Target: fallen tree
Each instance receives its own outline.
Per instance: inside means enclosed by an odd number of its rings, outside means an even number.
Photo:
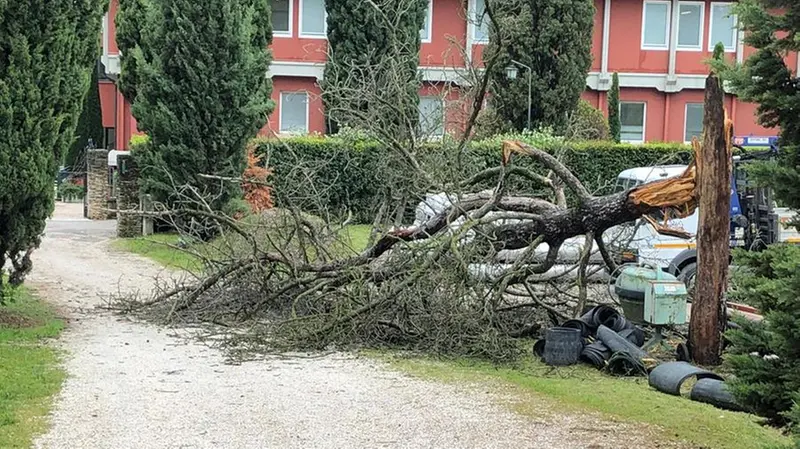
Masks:
[[[609,272],[616,268],[616,257],[607,247],[602,234],[610,228],[658,211],[673,216],[688,216],[696,208],[694,163],[679,177],[639,186],[620,193],[593,197],[573,174],[553,156],[520,141],[505,141],[500,165],[463,183],[464,188],[477,179],[495,178],[497,187],[489,191],[461,191],[453,205],[419,225],[387,231],[360,254],[337,250],[337,231],[329,222],[316,224],[298,211],[289,210],[265,221],[245,223],[200,206],[204,203],[195,190],[182,190],[186,201],[193,200],[198,207],[153,212],[157,217],[174,219],[184,215],[211,220],[219,226],[223,243],[195,255],[205,261],[206,271],[193,282],[183,283],[146,300],[130,303],[126,306],[171,321],[202,321],[230,325],[252,323],[247,340],[274,349],[313,349],[352,344],[389,345],[502,359],[512,358],[520,351],[513,338],[536,332],[544,324],[569,317],[587,301],[584,296],[538,288],[530,277],[548,271],[555,264],[561,244],[574,236],[593,238]],[[512,175],[536,179],[553,191],[549,199],[505,194],[505,184]],[[470,266],[495,263],[499,250],[523,249],[510,268],[494,276],[476,277]],[[550,172],[550,176],[525,173],[512,165],[513,153],[535,158]],[[536,257],[536,249],[545,243],[549,247],[544,258]],[[561,185],[569,191],[570,205],[565,201]],[[579,266],[585,282],[586,264]]]
[[[465,79],[457,85],[446,84],[439,96],[443,103],[458,94],[453,110],[466,111],[463,130],[457,140],[443,139],[434,164],[419,164],[428,136],[416,126],[416,118],[388,126],[373,117],[404,117],[403,102],[388,101],[385,92],[400,92],[399,86],[385,86],[406,81],[379,77],[354,89],[346,83],[325,83],[326,94],[335,95],[344,102],[363,102],[379,109],[360,114],[353,110],[347,122],[365,137],[379,142],[384,149],[371,175],[380,186],[382,202],[376,206],[366,248],[352,241],[348,219],[326,211],[325,204],[313,204],[318,217],[309,216],[298,204],[307,205],[327,188],[310,182],[317,167],[296,164],[298,185],[272,192],[283,209],[238,220],[212,210],[198,189],[172,186],[179,210],[159,206],[151,215],[172,222],[190,243],[198,230],[180,224],[201,222],[218,228],[207,234],[220,236],[210,243],[183,245],[183,249],[202,261],[205,268],[195,279],[160,290],[152,297],[125,301],[123,307],[162,321],[180,324],[203,322],[226,328],[224,335],[239,348],[265,350],[314,350],[355,346],[404,348],[442,354],[474,356],[509,362],[522,352],[518,338],[537,334],[541,328],[573,316],[589,303],[601,299],[587,293],[587,280],[600,270],[615,271],[620,243],[608,240],[607,230],[655,212],[674,217],[688,216],[696,208],[694,163],[679,177],[639,186],[609,196],[596,196],[557,157],[520,140],[505,140],[496,166],[466,177],[464,157],[488,89],[490,69],[499,62],[496,55],[484,61],[485,70],[453,68]],[[414,198],[417,192],[445,192],[449,205],[408,227],[408,205],[427,198]],[[571,267],[540,282],[559,259],[559,250],[577,237],[581,257]],[[494,16],[495,1],[484,1],[494,41],[501,43],[511,37]],[[382,73],[398,61],[383,58],[364,66],[345,66],[340,69]],[[534,171],[512,164],[515,157],[533,158],[541,169]],[[212,181],[258,184],[255,180],[211,176]],[[537,189],[537,195],[519,187],[518,177]],[[605,264],[588,266],[594,256]],[[510,261],[500,255],[517,251]],[[447,118],[446,111],[440,111],[439,122]],[[671,231],[656,223],[663,233]]]

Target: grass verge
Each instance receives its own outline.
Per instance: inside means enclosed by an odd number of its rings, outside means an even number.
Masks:
[[[681,397],[670,396],[650,389],[645,378],[615,378],[585,366],[554,369],[534,360],[528,360],[515,367],[499,367],[486,363],[464,360],[447,361],[403,356],[380,352],[366,352],[367,356],[378,358],[389,363],[394,368],[413,376],[445,382],[491,382],[511,387],[518,399],[511,407],[518,413],[535,417],[541,414],[541,403],[545,402],[546,408],[579,413],[590,412],[627,422],[647,424],[660,431],[665,441],[683,441],[696,448],[733,449],[756,449],[790,444],[790,440],[780,434],[778,430],[760,425],[757,417],[748,414],[725,411]]]
[[[167,268],[199,272],[202,268],[202,261],[188,252],[176,248],[180,238],[177,234],[156,234],[145,237],[118,239],[113,242],[113,247],[119,250],[136,254],[146,257]],[[333,249],[344,257],[354,255],[358,253],[367,247],[371,227],[367,225],[350,225],[340,231],[340,241]],[[195,245],[208,245],[204,248],[193,247],[201,253],[205,253],[214,249],[213,242],[209,244],[196,243]]]
[[[202,266],[201,261],[189,253],[173,247],[179,243],[179,236],[176,234],[155,234],[146,237],[142,237],[126,239],[118,239],[113,242],[113,246],[119,250],[136,254],[146,257],[167,268],[178,269],[192,271],[199,271]]]
[[[64,325],[51,308],[37,299],[23,287],[14,292],[13,302],[0,307],[0,449],[30,449],[34,437],[47,429],[46,417],[52,404],[53,395],[58,392],[66,375],[59,365],[59,352],[47,344],[47,340],[58,336]]]

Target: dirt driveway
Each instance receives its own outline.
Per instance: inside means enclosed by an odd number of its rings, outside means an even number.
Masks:
[[[115,292],[147,291],[162,270],[147,260],[111,249],[109,243],[114,231],[114,222],[91,222],[80,219],[79,206],[61,204],[49,224],[43,244],[36,254],[29,285],[68,314],[71,323],[62,340],[68,379],[53,411],[51,430],[36,441],[36,448],[90,449],[203,448],[599,448],[649,447],[644,429],[580,416],[545,416],[535,422],[515,414],[499,403],[498,393],[474,386],[452,386],[419,380],[393,372],[380,364],[344,355],[310,358],[288,358],[226,366],[218,350],[170,335],[172,331],[123,319],[94,308]]]

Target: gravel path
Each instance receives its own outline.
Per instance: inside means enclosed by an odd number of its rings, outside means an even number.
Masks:
[[[71,323],[61,342],[67,353],[65,364],[69,377],[52,413],[52,429],[35,443],[37,448],[63,449],[230,448],[601,448],[654,447],[648,436],[651,430],[604,421],[592,416],[555,416],[544,412],[538,421],[511,413],[497,387],[444,385],[420,380],[393,372],[380,364],[343,355],[314,358],[285,358],[226,366],[219,351],[191,341],[171,336],[165,329],[123,319],[94,308],[115,292],[145,291],[163,271],[147,260],[111,249],[109,243],[115,223],[81,221],[79,205],[59,205],[40,249],[35,254],[35,265],[29,284],[65,312]]]

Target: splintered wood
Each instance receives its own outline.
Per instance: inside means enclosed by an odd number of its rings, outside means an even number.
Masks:
[[[636,187],[629,194],[630,201],[638,207],[651,208],[659,208],[674,218],[684,218],[690,216],[697,209],[697,174],[698,170],[697,163],[702,148],[698,141],[694,140],[692,144],[694,152],[694,159],[683,173],[677,177],[653,182]]]

